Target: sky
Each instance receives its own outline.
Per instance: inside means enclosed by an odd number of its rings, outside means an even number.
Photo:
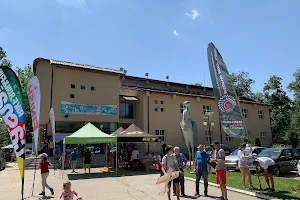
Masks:
[[[300,47],[300,28],[299,24],[300,14],[300,0],[263,0],[241,1],[237,0],[137,0],[5,0],[0,0],[0,45],[7,51],[7,55],[15,67],[23,67],[28,64],[32,64],[34,59],[38,57],[49,58],[116,69],[122,68],[126,69],[128,75],[144,77],[147,71],[151,79],[165,80],[168,75],[171,82],[192,83],[200,83],[211,87],[211,81],[208,68],[207,49],[208,42],[213,42],[221,54],[230,72],[237,72],[242,71],[249,72],[249,76],[256,81],[252,88],[255,93],[261,91],[264,85],[272,75],[280,76],[283,80],[283,86],[286,87],[293,79],[293,74],[299,66]]]

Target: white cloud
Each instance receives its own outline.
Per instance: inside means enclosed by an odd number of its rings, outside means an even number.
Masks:
[[[195,20],[199,15],[198,11],[196,9],[192,9],[191,12],[192,13],[185,13],[185,15],[187,15],[190,19]]]
[[[179,36],[179,34],[176,29],[175,31],[174,29],[173,34],[173,35],[178,36]]]

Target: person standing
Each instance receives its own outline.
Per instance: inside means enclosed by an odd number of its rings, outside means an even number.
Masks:
[[[270,192],[274,192],[275,191],[274,186],[274,181],[273,174],[275,167],[275,163],[273,159],[266,157],[259,157],[253,161],[253,165],[257,168],[257,175],[262,176],[266,177],[265,178],[266,183],[268,187],[266,190]],[[270,183],[271,181],[271,186],[273,187],[270,187]]]
[[[194,173],[196,173],[196,191],[195,196],[199,196],[200,195],[199,190],[199,184],[201,177],[202,176],[204,180],[204,196],[207,196],[208,194],[208,161],[210,156],[209,153],[205,152],[204,149],[204,145],[200,144],[198,147],[198,150],[195,155],[194,169]]]
[[[163,157],[162,162],[162,167],[161,169],[163,174],[165,175],[167,174],[169,169],[173,170],[172,171],[172,172],[179,171],[180,175],[182,173],[178,167],[177,162],[174,155],[173,154],[173,148],[171,145],[167,145],[169,146],[166,146],[166,155]],[[176,192],[177,200],[181,199],[180,198],[179,181],[179,177],[178,177],[173,180],[173,183],[175,183]],[[171,200],[170,194],[171,182],[172,182],[171,180],[168,184],[168,192],[167,190],[168,199]]]
[[[90,174],[91,157],[91,154],[89,149],[87,149],[84,154],[84,169],[86,174],[86,170],[88,167],[89,171]]]
[[[77,164],[77,159],[78,155],[77,150],[78,149],[74,148],[72,153],[71,154],[71,162],[72,172],[70,173],[77,173],[75,171]]]
[[[186,166],[187,162],[187,159],[184,154],[180,153],[180,148],[176,146],[177,147],[174,147],[175,158],[179,169],[180,169],[181,173],[179,177],[179,181],[180,187],[181,196],[187,196],[185,195],[184,178],[184,170]],[[173,193],[174,197],[176,195],[176,191],[175,182],[173,182]]]
[[[240,146],[240,150],[238,151],[238,155],[239,159],[238,164],[242,177],[242,184],[244,188],[244,189],[248,189],[246,186],[245,182],[245,178],[246,174],[248,176],[248,180],[250,187],[249,187],[250,189],[254,189],[251,178],[251,173],[247,163],[248,159],[253,157],[251,153],[252,151],[252,146],[253,145],[249,144],[250,150],[250,155],[246,155],[246,143],[241,143]]]
[[[131,159],[131,163],[132,161],[134,171],[138,170],[138,164],[139,152],[135,146],[134,149],[132,152]]]
[[[44,153],[40,155],[41,159],[39,163],[39,169],[41,169],[42,186],[42,192],[38,195],[43,195],[44,197],[45,193],[45,187],[50,190],[52,196],[53,194],[54,196],[54,192],[53,188],[50,187],[47,183],[47,178],[49,175],[49,167],[53,168],[52,164],[49,162],[47,158],[49,156],[45,153]]]
[[[224,150],[220,148],[220,145],[218,141],[214,141],[213,144],[214,149],[215,149],[213,153],[213,158],[209,160],[211,161],[209,162],[215,162],[216,164],[216,181],[220,186],[221,191],[222,195],[220,198],[216,198],[219,200],[228,200],[227,197],[226,178],[226,173],[225,156],[225,152]]]

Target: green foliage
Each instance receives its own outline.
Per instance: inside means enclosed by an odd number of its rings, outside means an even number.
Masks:
[[[254,145],[255,143],[255,146],[261,147],[261,142],[259,137],[256,137],[255,140]]]
[[[6,66],[11,67],[12,66],[10,61],[6,59],[7,55],[6,57],[6,50],[5,52],[1,46],[0,47],[0,66]]]
[[[300,139],[299,135],[299,131],[298,133],[294,130],[289,130],[287,134],[287,136],[293,148],[296,148],[299,143]]]
[[[252,96],[251,85],[255,83],[255,82],[253,79],[249,78],[249,74],[248,72],[240,71],[242,72],[234,73],[230,74],[229,77],[233,84],[236,92],[237,96],[242,97],[242,96],[250,98],[252,98]]]
[[[285,146],[282,144],[272,144],[272,148],[283,148]]]
[[[291,113],[290,115],[292,101],[291,100],[283,89],[282,86],[282,80],[280,77],[276,76],[271,76],[269,80],[265,85],[263,89],[265,96],[266,102],[272,105],[272,108],[270,112],[271,124],[272,136],[273,140],[276,140],[286,135],[286,131],[289,130],[291,121]]]

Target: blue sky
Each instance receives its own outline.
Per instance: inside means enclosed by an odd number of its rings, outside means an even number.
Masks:
[[[0,44],[7,52],[8,58],[12,61],[14,66],[22,67],[33,62],[34,58],[41,57],[57,59],[117,69],[121,67],[125,68],[129,75],[142,76],[148,71],[150,78],[164,80],[168,74],[170,81],[188,83],[203,83],[207,86],[211,86],[206,50],[208,43],[212,41],[220,51],[230,72],[247,71],[256,81],[252,89],[256,92],[261,90],[265,82],[274,74],[282,77],[284,86],[293,80],[292,74],[299,65],[298,58],[300,54],[300,28],[299,24],[300,14],[300,0],[279,1],[267,0],[262,1],[256,0],[247,1],[233,0],[220,1],[214,0],[150,0],[29,0],[25,1],[9,0],[0,0]]]

